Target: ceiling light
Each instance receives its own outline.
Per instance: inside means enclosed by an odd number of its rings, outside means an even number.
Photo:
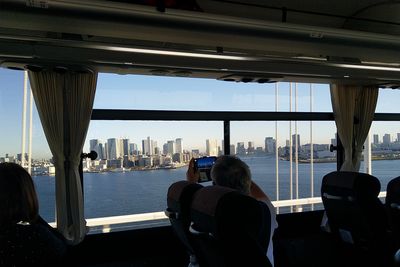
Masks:
[[[400,68],[389,67],[377,66],[365,65],[347,64],[331,64],[334,66],[346,68],[360,69],[373,70],[391,71],[393,71],[400,72]]]
[[[99,47],[99,48],[113,51],[128,52],[136,53],[151,54],[159,55],[176,56],[188,57],[203,58],[215,59],[236,60],[242,60],[240,61],[248,60],[252,60],[252,58],[248,57],[241,56],[225,55],[217,54],[195,53],[188,52],[172,51],[164,50],[135,48],[123,47],[114,47],[116,46],[107,47],[103,46],[105,47]]]

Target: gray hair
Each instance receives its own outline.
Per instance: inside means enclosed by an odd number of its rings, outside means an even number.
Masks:
[[[211,170],[211,177],[216,185],[225,186],[230,188],[235,189],[249,196],[250,191],[251,181],[251,173],[248,165],[238,158],[234,156],[220,156],[216,161]]]

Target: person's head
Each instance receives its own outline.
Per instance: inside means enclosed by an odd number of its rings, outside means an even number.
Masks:
[[[238,158],[233,156],[220,156],[216,161],[211,170],[211,177],[213,181],[216,185],[224,186],[235,189],[243,193],[248,195],[250,193],[251,179],[251,173],[248,165]]]
[[[28,222],[32,222],[36,220],[38,216],[38,201],[33,181],[29,173],[19,165],[14,163],[0,163],[0,226],[6,225],[12,223],[16,223],[20,221]]]

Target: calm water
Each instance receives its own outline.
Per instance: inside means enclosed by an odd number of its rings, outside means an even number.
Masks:
[[[84,173],[85,214],[86,218],[102,217],[160,211],[164,210],[166,206],[166,195],[168,187],[174,182],[185,179],[186,168],[169,170],[137,171],[121,173]],[[242,159],[249,165],[254,179],[272,199],[276,199],[275,156],[270,157],[247,157]],[[41,215],[48,221],[54,221],[55,200],[54,189],[54,177],[44,176],[34,177],[39,197]],[[386,185],[391,179],[400,175],[400,160],[389,160],[385,161],[372,161],[373,174],[380,179],[382,190],[386,190]],[[299,197],[310,197],[310,164],[299,164],[298,174],[299,188]],[[290,165],[288,161],[279,161],[280,193],[280,199],[289,199],[289,192],[290,184],[289,175]],[[336,170],[336,163],[319,163],[314,165],[314,196],[319,196],[322,177],[329,172]],[[295,184],[296,170],[293,163],[293,193],[295,198],[296,190]]]

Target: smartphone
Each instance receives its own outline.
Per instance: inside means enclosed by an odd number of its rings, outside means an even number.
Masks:
[[[198,181],[199,183],[211,181],[211,169],[215,162],[217,158],[218,157],[212,156],[208,157],[206,157],[198,158],[194,160],[194,166],[195,170],[199,172],[199,176],[200,176]]]

